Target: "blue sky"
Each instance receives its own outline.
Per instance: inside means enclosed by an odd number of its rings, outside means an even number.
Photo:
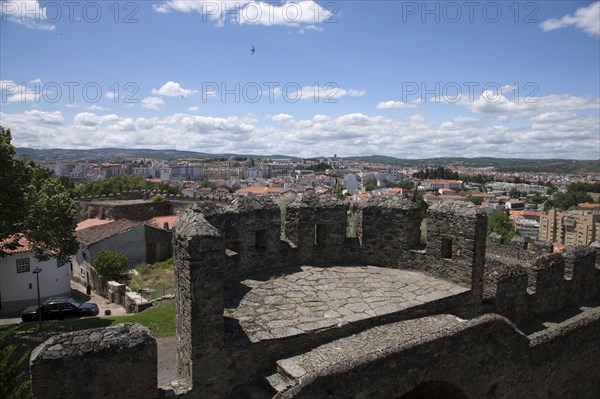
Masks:
[[[600,159],[600,1],[479,2],[347,1],[275,1],[271,2],[188,0],[66,2],[26,0],[2,1],[0,31],[0,124],[12,129],[14,145],[41,148],[129,147],[305,156],[382,154],[404,158],[424,158],[441,156]]]

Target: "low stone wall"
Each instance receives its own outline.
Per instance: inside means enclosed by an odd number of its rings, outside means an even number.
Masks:
[[[158,394],[157,385],[157,351],[156,342],[149,329],[137,324],[127,323],[112,327],[92,329],[55,335],[33,350],[30,359],[30,364],[33,399],[132,398],[156,398]]]
[[[108,200],[106,201],[77,201],[78,209],[77,221],[79,222],[89,218],[108,219],[127,219],[137,221],[144,221],[157,216],[173,215],[172,204],[168,201],[155,202],[149,201],[127,201],[119,202],[115,200]]]
[[[119,283],[115,281],[107,281],[101,276],[96,273],[95,270],[90,268],[90,284],[92,289],[97,293],[111,302],[121,306],[125,309],[127,313],[137,313],[165,301],[174,300],[174,295],[168,295],[152,300],[147,300],[140,294],[128,291],[128,287],[124,284]],[[85,286],[86,282],[77,275],[73,275],[71,279]]]
[[[387,347],[383,342],[380,351],[353,361],[348,359],[352,354],[346,354],[330,368],[322,367],[303,376],[296,385],[276,396],[277,399],[324,398],[332,397],[347,398],[430,398],[565,398],[594,399],[600,397],[600,370],[597,366],[600,355],[600,317],[596,314],[567,329],[550,331],[530,340],[505,319],[497,315],[488,315],[453,326],[440,325],[438,331],[396,346],[393,339]],[[585,350],[580,346],[585,342]]]

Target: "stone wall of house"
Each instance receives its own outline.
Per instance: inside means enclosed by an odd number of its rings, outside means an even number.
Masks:
[[[114,327],[90,329],[55,335],[32,351],[30,362],[33,399],[41,398],[46,399],[117,398],[157,398],[157,353],[156,342],[149,330],[138,324],[126,323]]]
[[[154,202],[148,201],[117,202],[114,200],[110,201],[77,201],[78,210],[77,221],[79,222],[89,218],[108,219],[127,219],[137,221],[144,221],[156,216],[164,216],[173,214],[172,205],[169,201]]]

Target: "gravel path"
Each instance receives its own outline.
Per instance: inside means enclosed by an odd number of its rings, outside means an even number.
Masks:
[[[171,337],[161,338],[157,338],[158,366],[158,386],[163,386],[177,379],[177,368],[176,353],[177,341],[175,336]]]

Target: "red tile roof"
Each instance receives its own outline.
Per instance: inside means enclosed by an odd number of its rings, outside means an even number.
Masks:
[[[579,203],[578,206],[579,208],[588,209],[600,208],[600,204],[596,204],[587,202],[583,203]]]
[[[120,219],[110,223],[89,227],[75,232],[75,235],[78,241],[85,244],[90,245],[121,233],[131,229],[142,223],[125,219]]]
[[[9,254],[22,253],[30,251],[31,249],[30,243],[28,241],[24,236],[19,234],[18,236],[12,236],[4,240],[0,241],[0,252],[5,254]]]
[[[241,195],[245,196],[250,195],[261,195],[271,193],[281,193],[285,191],[286,190],[282,188],[268,187],[249,187],[247,188],[243,188],[239,189],[234,193],[237,195]]]
[[[147,222],[147,224],[160,229],[164,229],[164,226],[166,222],[168,230],[173,229],[173,225],[175,222],[179,217],[179,215],[170,215],[166,216],[158,216],[151,219]]]
[[[114,220],[110,219],[104,219],[90,218],[78,223],[75,230],[77,231],[90,227],[102,225],[114,222]]]

